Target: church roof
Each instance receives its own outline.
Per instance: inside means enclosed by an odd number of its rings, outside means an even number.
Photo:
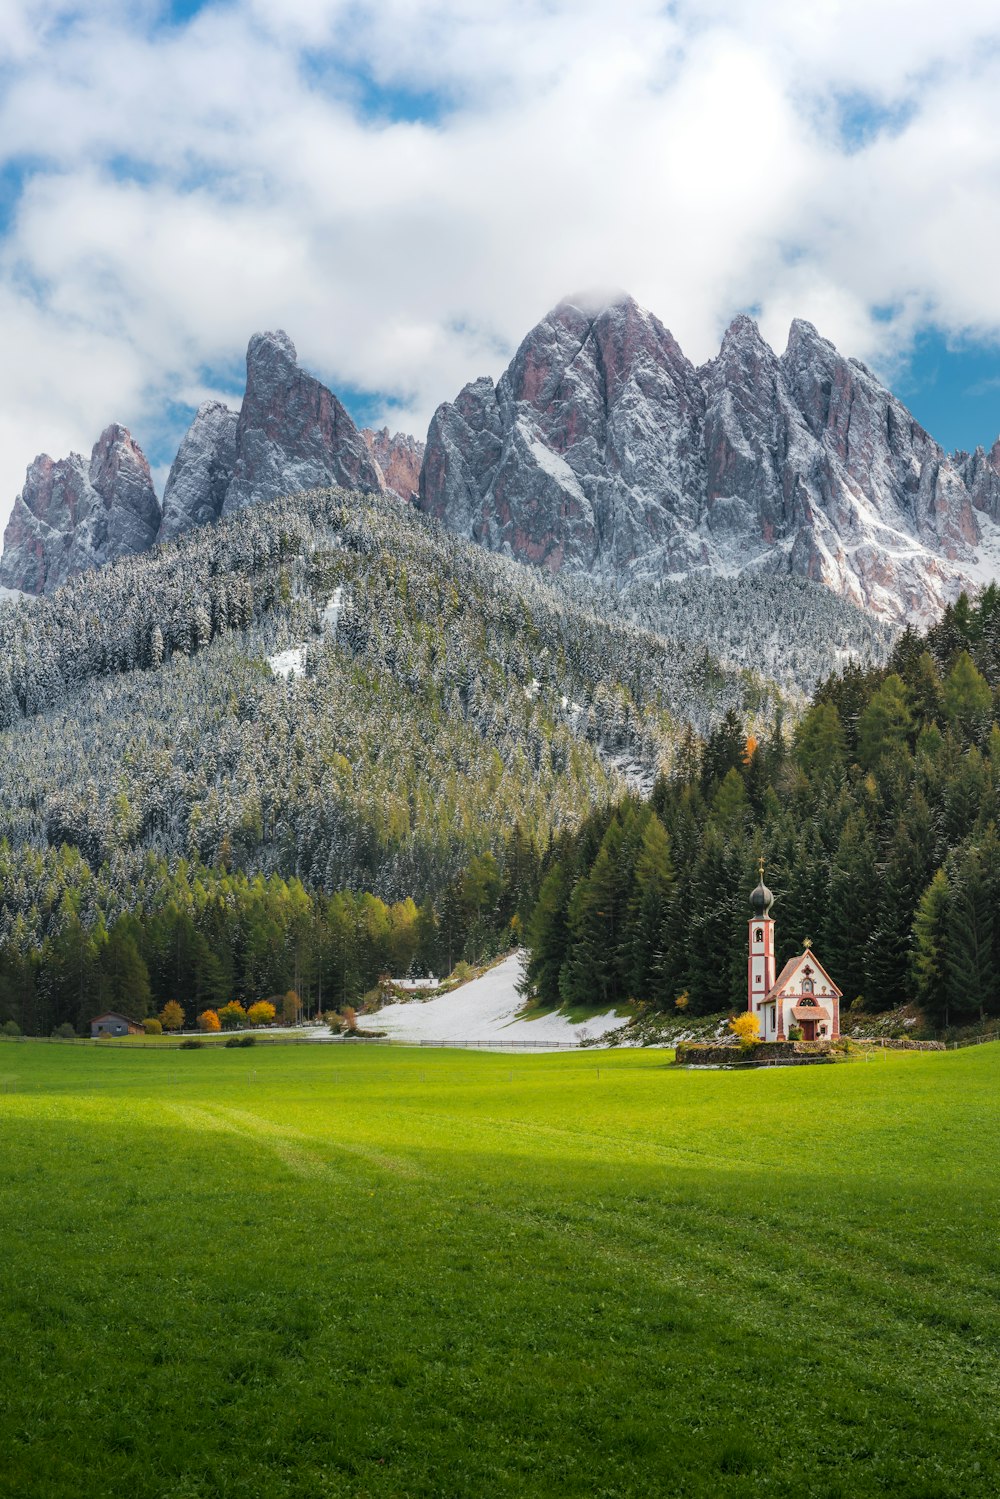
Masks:
[[[812,949],[807,949],[786,962],[774,985],[767,995],[766,1000],[776,997],[787,990],[800,968],[807,960],[813,965],[818,974],[822,975],[833,992],[838,998],[842,997],[842,992],[832,980]]]
[[[819,1003],[812,1005],[798,1004],[793,1006],[791,1011],[792,1017],[796,1020],[821,1020],[829,1022],[831,1017],[828,1011]]]

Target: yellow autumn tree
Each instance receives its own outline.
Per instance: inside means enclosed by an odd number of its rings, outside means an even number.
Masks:
[[[272,1024],[276,1016],[276,1010],[274,1005],[268,1001],[262,1000],[250,1006],[246,1013],[247,1022],[252,1027],[258,1027]]]
[[[742,1049],[750,1049],[759,1039],[759,1023],[757,1018],[753,1013],[746,1011],[730,1019],[729,1024],[729,1030],[737,1039]]]
[[[219,1032],[221,1029],[221,1023],[218,1014],[214,1009],[209,1009],[198,1016],[198,1024],[199,1028],[202,1032],[209,1033]]]
[[[164,1006],[160,1014],[160,1021],[164,1031],[178,1031],[182,1029],[184,1024],[184,1010],[177,1001],[168,1001]]]
[[[246,1024],[247,1016],[245,1009],[239,1001],[232,1000],[218,1010],[218,1016],[222,1029],[233,1030],[241,1028]]]

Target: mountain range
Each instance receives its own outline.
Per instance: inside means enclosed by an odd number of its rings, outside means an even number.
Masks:
[[[81,571],[148,550],[157,542],[282,495],[331,486],[411,497],[417,486],[423,446],[408,436],[359,430],[335,395],[300,368],[292,341],[281,331],[254,335],[247,349],[245,394],[238,414],[217,399],[202,404],[182,441],[167,478],[161,503],[156,495],[148,461],[126,428],[114,423],[100,435],[89,460],[78,454],[56,461],[43,454],[30,465],[5,532],[0,585],[31,594],[50,593]]]
[[[579,296],[559,303],[525,338],[499,382],[480,377],[435,411],[425,445],[409,435],[359,430],[335,395],[299,366],[293,344],[283,332],[256,334],[248,347],[246,392],[239,413],[216,401],[201,406],[177,453],[160,502],[145,457],[126,429],[113,424],[100,436],[91,456],[33,461],[5,532],[0,585],[30,593],[51,592],[73,575],[280,495],[328,486],[398,496],[466,538],[523,562],[624,590],[701,576],[734,578],[750,572],[809,579],[890,622],[931,620],[961,592],[1000,576],[1000,445],[948,455],[865,365],[842,355],[806,321],[793,321],[785,351],[777,357],[748,316],[734,319],[715,358],[697,369],[661,322],[627,296],[597,304]]]

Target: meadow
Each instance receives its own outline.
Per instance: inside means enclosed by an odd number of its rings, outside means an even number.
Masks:
[[[265,1499],[379,1496],[767,1496],[983,1496],[1000,1491],[1000,1290],[996,1179],[1000,1142],[1000,1044],[945,1054],[896,1054],[865,1064],[735,1073],[672,1072],[665,1052],[504,1056],[400,1048],[112,1049],[0,1044],[0,1495],[50,1499]]]

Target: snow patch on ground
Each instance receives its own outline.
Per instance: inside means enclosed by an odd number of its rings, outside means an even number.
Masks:
[[[268,658],[268,664],[273,674],[277,677],[281,677],[286,681],[305,676],[307,647],[303,644],[286,650]]]
[[[623,777],[630,791],[642,796],[649,796],[655,784],[657,772],[655,767],[650,766],[634,756],[625,753],[621,754],[602,756],[606,763]]]
[[[344,590],[342,585],[338,585],[325,607],[321,612],[321,622],[323,629],[331,634],[335,639],[340,614],[344,603]]]
[[[613,1010],[578,1025],[559,1014],[548,1014],[529,1020],[514,1018],[525,1002],[517,989],[523,975],[524,955],[518,952],[476,979],[449,994],[423,1002],[397,1003],[384,1007],[375,1014],[358,1019],[360,1028],[385,1032],[390,1038],[403,1041],[482,1042],[486,1041],[550,1043],[577,1043],[583,1039],[598,1037],[622,1024]]]
[[[305,676],[308,645],[302,643],[267,658],[268,665],[274,675],[288,681]],[[320,613],[320,618],[322,629],[335,639],[339,619],[344,603],[344,590],[342,586],[338,586]]]

